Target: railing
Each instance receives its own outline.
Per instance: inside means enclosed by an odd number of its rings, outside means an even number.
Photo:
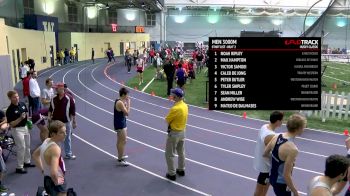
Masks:
[[[319,117],[323,120],[321,121],[324,122],[328,119],[332,118],[336,118],[340,120],[348,120],[350,114],[349,110],[350,106],[350,93],[346,94],[345,92],[340,93],[336,92],[333,94],[331,90],[329,93],[322,92],[321,99],[321,110],[310,111],[306,112],[309,116],[314,115],[315,117]]]

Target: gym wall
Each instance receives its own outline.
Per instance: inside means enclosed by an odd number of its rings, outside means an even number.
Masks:
[[[0,55],[10,55],[11,59],[10,73],[6,74],[11,74],[12,82],[11,82],[13,87],[19,80],[19,75],[18,68],[21,62],[23,62],[29,58],[34,59],[36,64],[35,69],[39,71],[40,70],[47,68],[51,66],[50,55],[50,46],[54,47],[54,53],[56,48],[55,40],[55,36],[54,32],[48,32],[32,30],[21,29],[8,26],[5,25],[4,19],[0,18],[0,43],[6,43],[4,44],[0,44]],[[46,57],[46,62],[42,61],[45,59],[42,57]],[[55,55],[52,57],[55,58]]]
[[[145,45],[147,48],[147,44],[150,40],[150,34],[121,33],[81,33],[74,32],[70,33],[59,33],[59,43],[60,49],[66,49],[64,48],[71,49],[76,43],[78,47],[77,53],[78,51],[78,57],[79,61],[91,59],[91,51],[93,47],[95,51],[95,58],[102,58],[106,56],[105,52],[109,45],[113,50],[116,56],[124,55],[123,54],[129,42],[137,44],[135,49],[139,49],[141,54],[144,48],[141,44],[145,41]],[[120,46],[122,42],[124,47],[122,51]]]

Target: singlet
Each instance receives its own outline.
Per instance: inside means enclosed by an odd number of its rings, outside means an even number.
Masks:
[[[50,166],[46,163],[44,156],[45,151],[52,145],[56,143],[50,140],[52,139],[48,138],[42,143],[42,144],[40,147],[40,157],[42,164],[45,177],[46,176],[51,176]],[[66,171],[65,164],[61,155],[60,156],[59,161],[59,165],[57,173],[58,176],[63,177]]]
[[[184,81],[185,79],[185,72],[183,68],[179,68],[176,73],[176,74],[178,81]]]
[[[117,99],[114,104],[114,128],[115,130],[122,129],[126,127],[126,118],[123,112],[122,111],[118,111],[116,108],[116,103],[121,99]]]
[[[320,181],[320,176],[316,176],[318,177],[313,178],[310,183],[308,189],[308,195],[311,195],[312,190],[318,187],[321,187],[327,189],[329,193],[329,196],[332,196],[331,187],[325,183]]]
[[[277,139],[276,142],[276,143],[272,151],[272,157],[270,177],[270,181],[271,185],[273,185],[277,183],[280,184],[286,184],[283,173],[284,171],[284,167],[285,161],[283,161],[280,159],[278,154],[280,146],[289,141],[293,142],[291,138],[289,139],[283,138],[282,134],[280,134]]]
[[[143,70],[143,59],[139,58],[141,59],[137,59],[137,70]]]
[[[257,141],[255,148],[254,159],[253,164],[254,162],[254,169],[259,172],[264,173],[269,173],[271,168],[271,164],[269,160],[267,158],[263,157],[263,155],[265,147],[265,138],[270,135],[275,135],[275,132],[271,130],[268,128],[269,124],[264,124],[259,131]]]

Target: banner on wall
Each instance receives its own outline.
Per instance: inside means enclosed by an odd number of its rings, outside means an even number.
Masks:
[[[47,16],[39,15],[24,15],[24,28],[26,29],[30,29],[44,31],[51,32],[55,32],[55,38],[56,48],[56,52],[59,48],[58,43],[58,18],[56,17]]]

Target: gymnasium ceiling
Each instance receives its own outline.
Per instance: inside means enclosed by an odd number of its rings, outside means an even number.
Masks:
[[[200,15],[215,11],[217,13],[221,15],[252,15],[261,16],[270,15],[274,16],[278,15],[301,16],[305,15],[308,9],[319,0],[65,0],[67,1],[76,2],[88,5],[96,5],[106,9],[107,5],[111,9],[135,8],[142,9],[146,11],[157,12],[164,8],[167,10],[169,15],[185,14],[186,15]],[[311,15],[318,16],[324,11],[331,2],[336,2],[336,9],[332,9],[331,15],[342,16],[349,15],[349,0],[322,0],[315,5],[309,14]]]

